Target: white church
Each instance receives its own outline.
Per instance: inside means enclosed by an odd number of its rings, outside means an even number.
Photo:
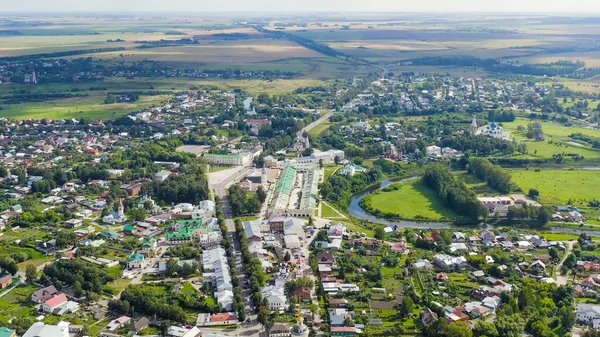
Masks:
[[[477,124],[476,118],[474,117],[471,124],[470,129],[472,135],[482,135],[493,138],[508,140],[510,140],[510,132],[505,130],[500,126],[495,123],[494,121],[489,125],[484,126],[480,128]]]
[[[125,215],[122,201],[121,199],[119,204],[118,211],[119,212],[112,212],[102,218],[102,222],[112,224],[119,223],[123,223],[126,219],[126,215]]]

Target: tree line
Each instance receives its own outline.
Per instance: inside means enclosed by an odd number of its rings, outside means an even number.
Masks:
[[[435,164],[427,167],[421,181],[428,187],[433,189],[441,200],[453,209],[458,214],[474,220],[487,215],[487,211],[477,199],[475,193],[466,187],[464,183],[460,181],[445,167],[439,164]]]
[[[366,189],[380,180],[382,176],[382,171],[377,165],[373,168],[364,173],[358,174],[351,176],[347,176],[339,174],[335,174],[320,185],[320,192],[323,198],[328,201],[337,205],[343,209],[347,208],[352,195]]]
[[[492,164],[488,159],[472,157],[469,160],[468,172],[487,182],[488,185],[505,194],[515,190],[515,185],[511,180],[511,175],[506,170],[499,166]]]
[[[53,285],[60,289],[63,287],[72,287],[79,292],[92,292],[98,294],[108,291],[107,285],[116,279],[116,277],[107,272],[104,268],[79,260],[60,260],[55,263],[45,266],[40,281],[43,285]]]
[[[532,225],[543,226],[547,224],[550,220],[552,216],[552,211],[551,207],[545,206],[540,207],[538,206],[529,206],[528,204],[524,204],[521,207],[513,206],[508,207],[507,219],[510,221],[529,221]]]
[[[208,182],[205,173],[205,168],[199,163],[187,165],[182,165],[180,174],[173,174],[162,182],[156,181],[145,183],[142,187],[142,193],[153,196],[166,203],[180,203],[184,202],[189,203],[196,203],[209,198]]]
[[[42,58],[53,58],[69,56],[78,55],[109,52],[122,51],[127,49],[123,47],[117,47],[115,48],[100,48],[80,50],[63,51],[59,52],[42,53],[25,55],[15,56],[0,57],[0,62],[4,62],[25,61],[34,60]]]
[[[585,134],[579,133],[574,133],[569,135],[569,138],[586,142],[592,145],[593,146],[591,147],[596,149],[600,148],[600,138],[591,136]]]
[[[569,61],[559,61],[551,63],[537,64],[514,64],[493,59],[485,59],[469,56],[437,56],[433,57],[426,57],[409,60],[418,65],[468,67],[480,67],[490,72],[542,76],[566,76],[571,74],[585,66],[585,63],[580,61],[575,62]]]
[[[109,309],[122,314],[142,313],[148,315],[155,315],[160,318],[171,320],[182,323],[187,322],[187,315],[183,308],[190,309],[201,312],[214,313],[218,313],[224,311],[220,304],[208,302],[205,296],[197,292],[185,292],[178,293],[170,291],[160,292],[154,286],[138,285],[131,285],[122,292],[120,299],[109,301],[108,305]]]
[[[454,134],[453,135],[443,136],[437,144],[441,147],[449,147],[461,151],[470,151],[477,155],[483,156],[487,156],[498,152],[505,155],[509,155],[516,152],[523,153],[527,153],[528,149],[525,143],[518,143],[515,141],[511,141],[489,137],[482,135],[470,136]]]
[[[245,268],[249,286],[252,293],[252,300],[255,307],[260,307],[262,303],[262,298],[261,287],[265,285],[268,278],[262,267],[261,261],[257,258],[253,258],[250,253],[247,239],[245,235],[244,226],[240,219],[235,219],[235,227],[239,242],[240,242],[240,248],[242,256],[242,261]],[[240,309],[243,313],[243,302],[241,302],[242,307]]]

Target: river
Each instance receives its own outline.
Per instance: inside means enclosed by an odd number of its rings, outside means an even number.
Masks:
[[[383,180],[377,188],[371,188],[351,198],[348,210],[351,215],[355,217],[369,222],[385,224],[393,228],[411,228],[434,229],[448,229],[457,228],[458,226],[447,223],[432,222],[398,221],[392,221],[374,216],[363,210],[360,206],[360,201],[366,196],[376,190],[384,188],[394,183],[394,181],[388,180]],[[573,229],[569,228],[552,227],[548,230],[553,233],[558,233],[578,235],[584,233],[591,236],[600,237],[600,231],[593,231]],[[483,223],[476,228],[492,228],[494,227]],[[399,183],[416,179],[419,177],[412,177],[398,181]]]
[[[383,223],[393,228],[421,228],[444,229],[449,229],[455,227],[448,223],[423,222],[405,221],[391,221],[371,215],[364,211],[360,206],[360,201],[367,195],[371,193],[376,189],[381,189],[394,183],[392,180],[385,180],[380,183],[378,188],[374,189],[370,189],[362,193],[351,198],[348,210],[351,215],[357,218],[371,222]],[[414,177],[400,180],[400,182],[412,180],[416,179],[418,177]]]

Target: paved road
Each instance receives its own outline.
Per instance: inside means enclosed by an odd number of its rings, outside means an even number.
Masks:
[[[228,231],[229,238],[233,245],[235,251],[234,256],[235,267],[242,287],[242,293],[245,305],[247,316],[254,322],[245,324],[253,324],[256,320],[251,300],[251,293],[247,282],[245,270],[241,258],[241,252],[233,218],[227,196],[226,189],[231,185],[255,169],[249,166],[245,166],[208,174],[209,187],[221,199],[225,221]],[[327,120],[336,112],[330,111],[315,121],[306,126],[296,134],[300,136],[313,128]],[[261,212],[266,213],[267,207],[262,207]],[[251,329],[252,331],[251,335],[256,333],[254,325]],[[245,335],[239,332],[238,327],[235,334]],[[209,335],[210,329],[207,333]]]
[[[209,184],[210,188],[215,190],[216,195],[219,196],[222,202],[224,217],[228,232],[229,240],[233,245],[234,249],[234,262],[237,273],[242,289],[242,296],[244,301],[246,316],[254,321],[256,318],[253,314],[254,312],[251,300],[251,292],[248,285],[244,266],[241,259],[241,253],[239,241],[235,228],[233,218],[227,196],[226,189],[231,185],[253,170],[253,167],[240,167],[229,170],[217,172],[211,176],[209,173]]]

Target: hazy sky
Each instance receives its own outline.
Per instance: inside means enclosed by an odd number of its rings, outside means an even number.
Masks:
[[[0,16],[2,11],[29,11],[33,12],[50,11],[121,11],[127,12],[152,11],[156,12],[217,11],[250,11],[254,12],[295,11],[368,11],[419,12],[530,12],[553,13],[600,13],[600,0],[16,0],[0,0]]]

